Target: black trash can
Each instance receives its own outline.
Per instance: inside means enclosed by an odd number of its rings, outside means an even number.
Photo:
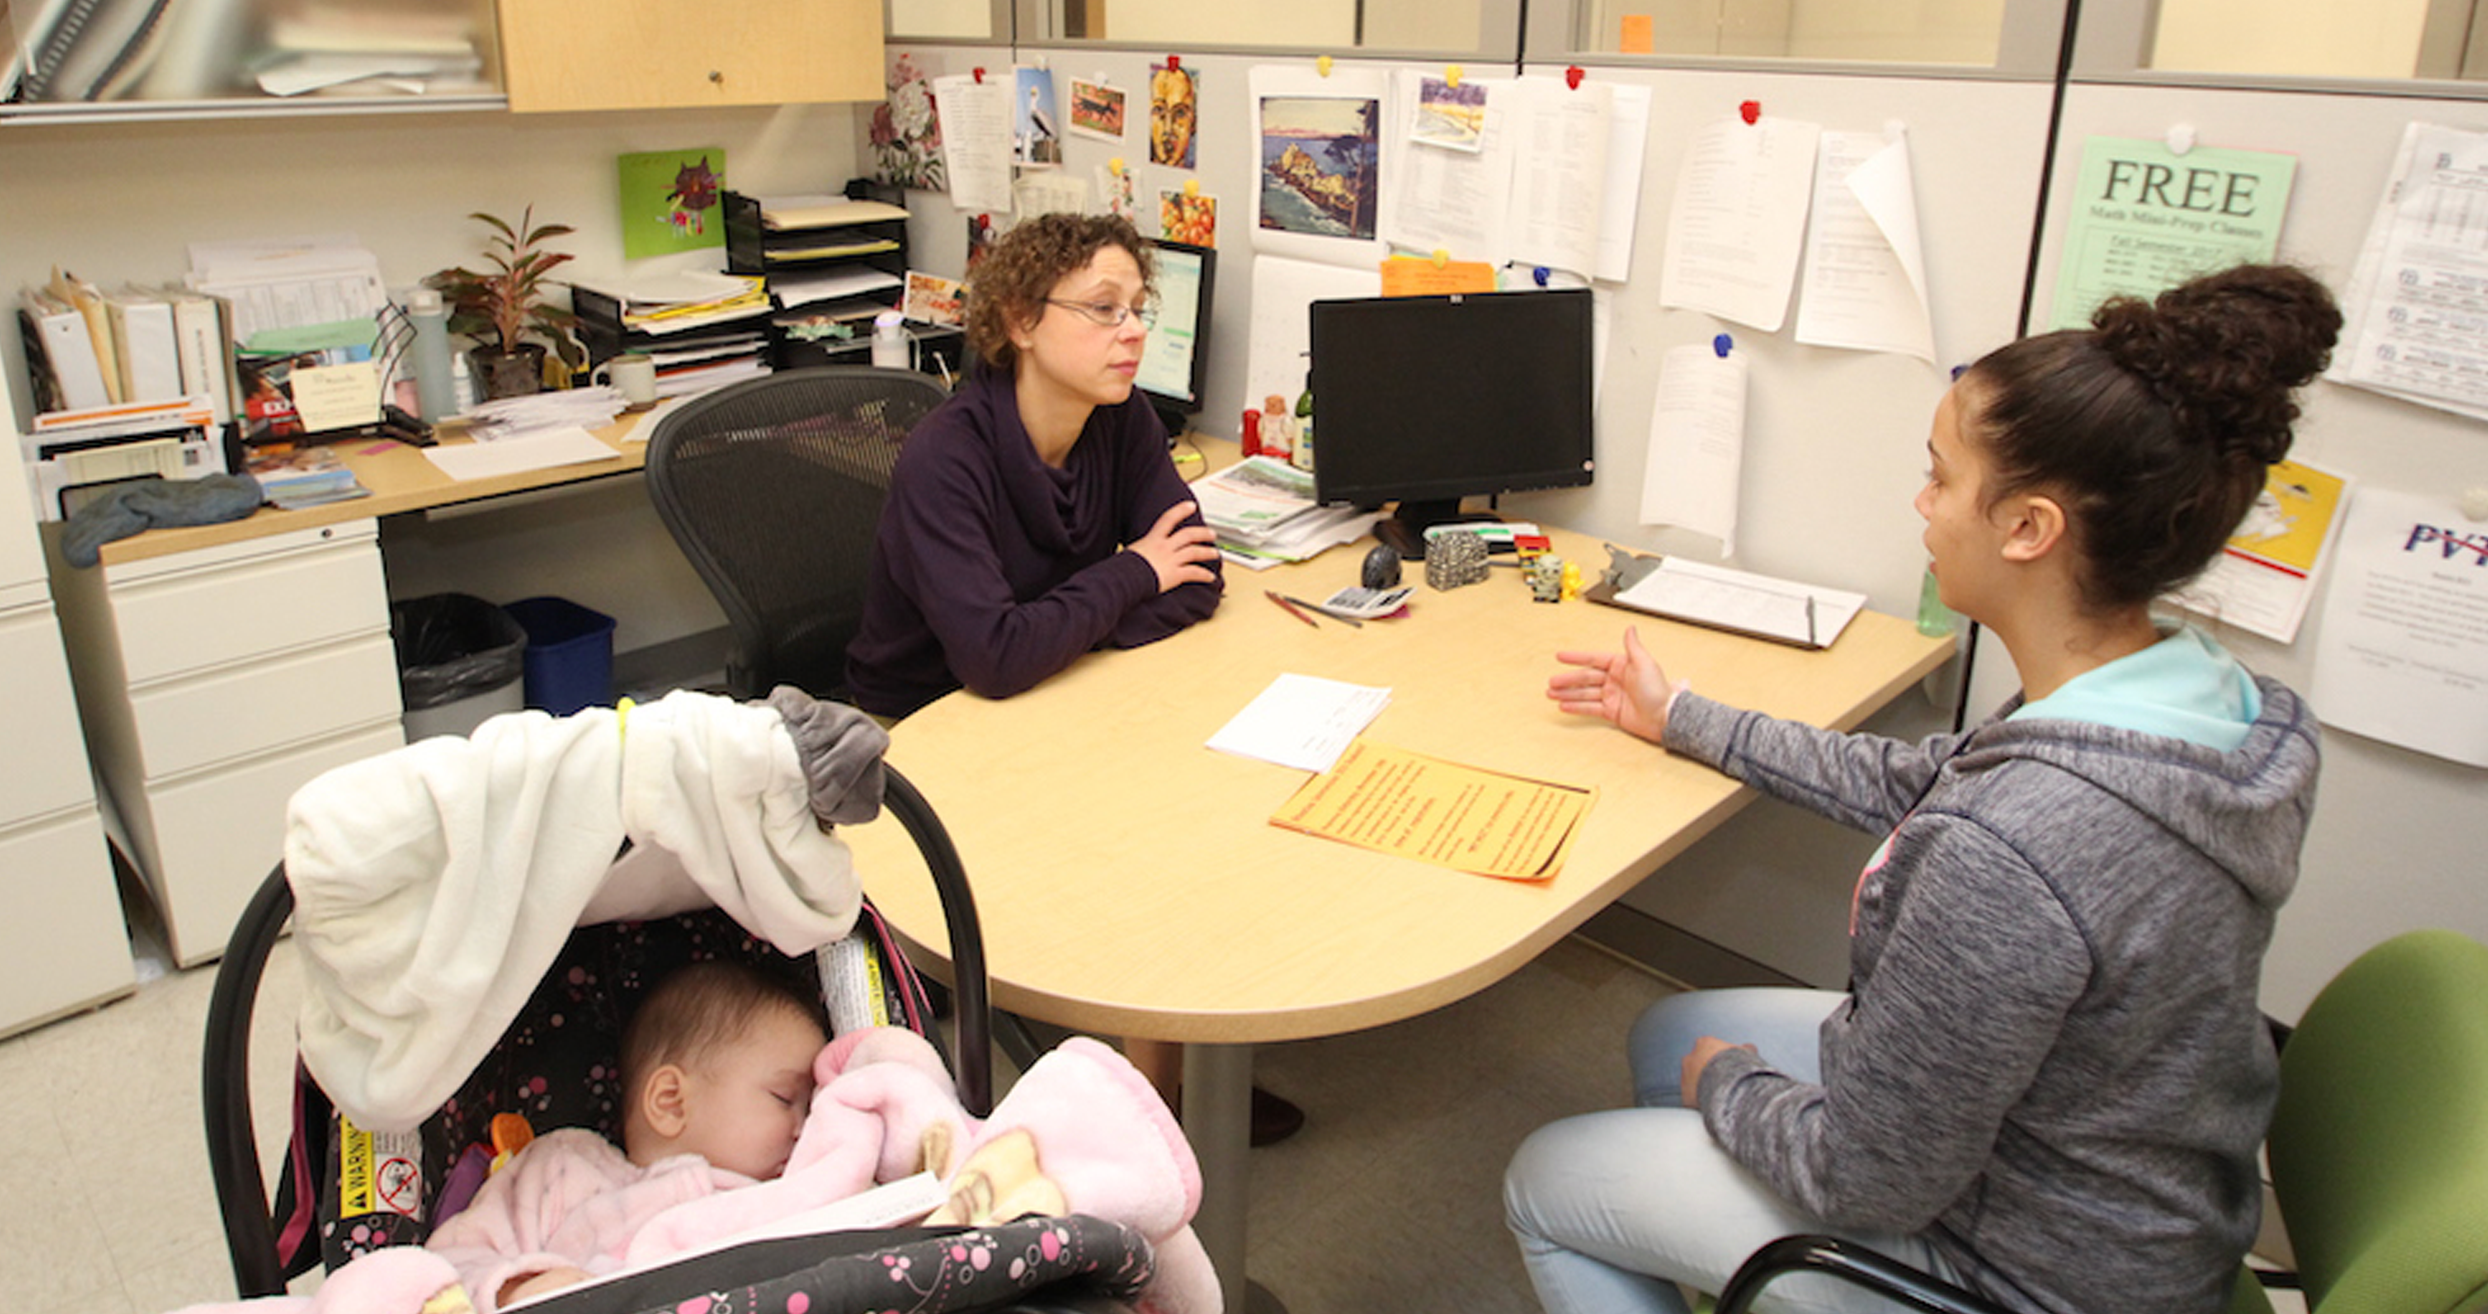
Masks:
[[[409,742],[439,735],[468,735],[489,716],[522,710],[526,633],[505,608],[470,595],[449,592],[391,603],[391,627],[400,674],[405,733]]]

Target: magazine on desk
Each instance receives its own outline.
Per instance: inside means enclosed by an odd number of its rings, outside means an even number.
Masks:
[[[1273,457],[1255,456],[1194,482],[1191,486],[1205,522],[1217,533],[1217,544],[1228,561],[1254,569],[1301,560],[1365,533],[1380,513],[1343,505],[1324,505],[1313,500],[1313,475]]]

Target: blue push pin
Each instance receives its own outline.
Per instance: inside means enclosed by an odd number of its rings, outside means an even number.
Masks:
[[[1533,268],[1532,277],[1538,287],[1543,288],[1548,287],[1550,280],[1550,270],[1544,266],[1538,266]]]
[[[1970,367],[1965,364],[1960,364],[1952,367],[1950,371],[1950,378],[1956,382],[1965,372]]]
[[[1733,346],[1732,336],[1723,332],[1714,337],[1712,344],[1716,357],[1724,359],[1729,356]]]

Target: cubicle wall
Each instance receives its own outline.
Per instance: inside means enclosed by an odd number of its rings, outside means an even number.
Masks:
[[[2282,913],[2265,975],[2265,1008],[2277,1016],[2295,1017],[2323,983],[2364,948],[2408,928],[2443,925],[2488,940],[2488,883],[2480,880],[2488,839],[2488,772],[2328,728],[2319,797],[2297,893]],[[2053,288],[2068,197],[2085,139],[2096,135],[2163,139],[2173,127],[2189,127],[2202,145],[2293,153],[2299,158],[2279,254],[2344,288],[2380,197],[2405,125],[2414,121],[2488,131],[2488,104],[2416,97],[2078,85],[2070,89],[2056,170],[2060,191],[2040,255],[2041,289]],[[2453,498],[2488,483],[2488,425],[2364,390],[2318,380],[2308,391],[2294,455],[2378,489]],[[2249,665],[2306,691],[2310,688],[2323,601],[2320,592],[2294,644],[2280,645],[2231,628],[2220,635]],[[2005,662],[1984,659],[1978,691],[1991,698],[2002,692]]]

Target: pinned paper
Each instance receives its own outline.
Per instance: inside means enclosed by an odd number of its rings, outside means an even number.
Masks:
[[[1498,288],[1494,266],[1484,262],[1450,261],[1446,253],[1438,252],[1434,258],[1395,256],[1381,263],[1382,295],[1389,296],[1448,295],[1494,292]]]
[[[1907,354],[1935,364],[1926,274],[1906,136],[1828,132],[1821,136],[1808,236],[1803,297],[1795,328],[1796,340],[1809,344]]]
[[[1813,183],[1819,125],[1775,117],[1749,127],[1730,119],[1715,120],[1695,133],[1679,170],[1671,206],[1661,282],[1661,305],[1703,311],[1766,331],[1777,331],[1784,323],[1795,277]]]
[[[1718,352],[1714,341],[1675,347],[1664,354],[1653,413],[1640,518],[1644,524],[1677,526],[1718,539],[1726,556],[1733,556],[1749,369],[1744,355]]]
[[[939,137],[954,206],[961,211],[1007,211],[1012,203],[1010,187],[1012,106],[1010,89],[998,82],[952,76],[935,79],[934,97],[939,119]]]
[[[1074,135],[1102,139],[1119,143],[1124,139],[1127,125],[1127,93],[1122,89],[1111,85],[1101,76],[1094,80],[1074,78],[1069,81],[1070,104],[1069,129]],[[1114,167],[1120,169],[1119,161]]]

